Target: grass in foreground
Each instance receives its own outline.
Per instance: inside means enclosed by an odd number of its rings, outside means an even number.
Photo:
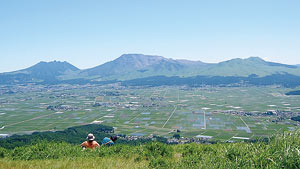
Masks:
[[[111,147],[103,147],[94,151],[82,151],[80,147],[65,143],[57,143],[41,142],[35,145],[24,147],[20,147],[10,150],[0,148],[0,168],[300,168],[300,131],[295,131],[276,136],[270,139],[268,143],[263,142],[253,143],[236,143],[205,145],[190,144],[182,145],[167,145],[155,142],[144,145],[138,146],[119,145]]]
[[[133,158],[129,159],[123,158],[114,159],[116,158],[101,158],[98,157],[94,158],[85,158],[63,159],[58,159],[36,160],[32,160],[28,161],[20,160],[0,160],[0,168],[7,169],[62,169],[72,168],[77,169],[86,169],[90,168],[101,169],[112,169],[110,168],[130,169],[147,168],[148,164],[145,162],[135,162]]]

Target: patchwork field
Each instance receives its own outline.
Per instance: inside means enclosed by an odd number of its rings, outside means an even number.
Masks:
[[[271,87],[213,87],[194,88],[180,87],[133,88],[128,88],[117,86],[95,86],[91,85],[79,86],[61,85],[59,86],[35,86],[34,89],[25,89],[15,93],[0,95],[0,135],[19,133],[30,133],[35,131],[56,130],[61,130],[69,127],[91,123],[100,123],[115,127],[115,132],[129,135],[146,136],[153,134],[163,136],[171,137],[176,130],[181,130],[180,135],[188,137],[208,137],[212,136],[214,140],[231,141],[262,137],[266,137],[270,135],[294,128],[293,122],[287,119],[279,123],[270,122],[274,116],[241,116],[222,113],[225,111],[256,112],[264,112],[276,110],[298,112],[300,112],[300,96],[287,96],[284,94],[292,89]]]

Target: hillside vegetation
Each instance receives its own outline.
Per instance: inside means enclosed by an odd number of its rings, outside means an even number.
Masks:
[[[300,130],[293,132],[287,132],[283,134],[272,137],[267,142],[247,143],[227,143],[206,145],[202,144],[168,145],[161,143],[153,142],[138,146],[122,145],[118,145],[111,147],[102,147],[96,150],[90,150],[82,151],[80,147],[67,143],[59,143],[44,141],[38,142],[34,145],[18,147],[11,149],[0,148],[0,168],[299,168],[300,166]]]

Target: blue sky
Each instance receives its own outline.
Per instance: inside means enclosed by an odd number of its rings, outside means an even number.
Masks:
[[[114,59],[125,53],[138,53],[160,55],[168,58],[198,60],[209,62],[218,62],[234,58],[244,58],[252,56],[258,56],[267,60],[290,64],[300,64],[300,1],[296,0],[202,0],[94,0],[13,0],[9,1],[1,0],[0,5],[0,72],[11,71],[28,67],[40,61],[50,61],[54,60],[67,61],[80,68],[89,68]]]

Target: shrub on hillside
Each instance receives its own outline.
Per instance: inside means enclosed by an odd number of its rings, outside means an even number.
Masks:
[[[70,144],[66,143],[51,143],[44,141],[40,142],[35,145],[29,146],[18,147],[13,150],[12,151],[10,155],[13,160],[33,160],[40,159],[38,160],[49,159],[56,159],[66,157],[70,158],[75,157],[83,156],[83,152],[82,154],[81,149],[79,146],[74,146]]]
[[[4,148],[0,147],[0,158],[3,158],[7,156],[8,150],[7,150]]]

